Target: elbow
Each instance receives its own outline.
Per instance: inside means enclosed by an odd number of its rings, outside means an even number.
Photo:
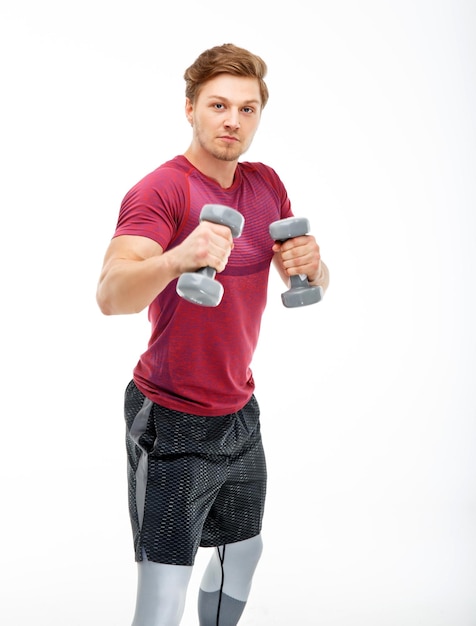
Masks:
[[[103,300],[98,296],[96,296],[96,301],[100,310],[103,315],[108,316],[115,314],[112,308],[108,302]]]
[[[124,315],[140,313],[146,307],[142,306],[133,306],[133,303],[129,300],[126,302],[121,302],[120,300],[109,297],[99,289],[98,290],[96,296],[96,302],[102,314],[106,316]]]
[[[110,308],[108,308],[104,306],[99,306],[99,308],[101,312],[104,316],[111,316],[117,314]]]
[[[105,295],[104,290],[100,284],[97,289],[96,294],[96,302],[102,314],[106,316],[110,316],[116,313],[113,306],[111,299]]]

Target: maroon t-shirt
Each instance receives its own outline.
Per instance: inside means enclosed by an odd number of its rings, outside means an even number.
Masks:
[[[146,176],[129,191],[122,202],[115,236],[124,235],[144,236],[154,240],[166,250],[179,244],[198,224],[203,204],[223,204],[238,210],[245,219],[242,235],[234,240],[234,246],[225,270],[215,276],[224,286],[223,299],[217,307],[206,307],[188,302],[176,293],[176,280],[172,281],[155,299],[149,307],[151,334],[147,349],[141,356],[133,372],[134,381],[140,390],[153,401],[168,408],[196,415],[217,416],[235,412],[246,404],[255,388],[250,365],[257,344],[262,316],[266,303],[269,268],[273,253],[268,227],[271,222],[292,216],[291,207],[285,188],[274,170],[260,163],[238,163],[233,186],[223,190],[217,182],[203,175],[184,156],[177,156]]]

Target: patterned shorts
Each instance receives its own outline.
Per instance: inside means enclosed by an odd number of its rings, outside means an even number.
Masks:
[[[164,408],[145,397],[131,380],[125,392],[126,441],[128,469],[129,509],[132,528],[136,562],[143,559],[143,549],[150,561],[180,565],[193,565],[198,546],[211,547],[248,539],[260,533],[266,494],[266,463],[261,439],[258,404],[254,396],[242,409],[234,413],[218,417],[201,417]]]

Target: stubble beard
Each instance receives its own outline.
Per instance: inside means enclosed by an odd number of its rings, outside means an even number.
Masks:
[[[212,152],[213,156],[219,160],[230,162],[235,161],[240,157],[242,153],[241,151],[237,154],[231,154],[229,150],[222,151],[218,151]]]
[[[236,161],[247,150],[247,145],[244,150],[241,143],[233,144],[219,148],[210,142],[206,142],[203,138],[199,130],[197,128],[196,137],[201,148],[218,160],[229,162]]]

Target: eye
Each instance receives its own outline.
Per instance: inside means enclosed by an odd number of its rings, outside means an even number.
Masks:
[[[214,108],[218,110],[222,110],[224,107],[225,106],[221,103],[215,103],[213,106]]]
[[[243,112],[246,113],[253,113],[254,111],[255,110],[251,107],[247,106],[243,108]]]

